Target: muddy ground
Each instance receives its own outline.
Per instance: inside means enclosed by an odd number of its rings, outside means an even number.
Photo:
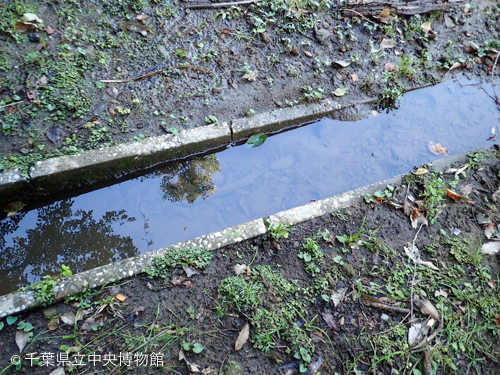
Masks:
[[[410,89],[439,82],[458,73],[489,81],[500,44],[499,5],[493,1],[458,2],[451,10],[412,15],[394,15],[381,19],[342,10],[337,2],[300,0],[292,2],[269,0],[260,3],[213,9],[187,9],[193,3],[138,0],[61,0],[50,2],[31,0],[21,2],[2,0],[0,4],[0,158],[0,170],[17,166],[26,172],[36,160],[124,142],[229,120],[284,107],[330,98],[345,104],[371,98],[379,98],[389,105]],[[123,80],[127,82],[103,82],[103,80]]]
[[[500,366],[500,332],[497,319],[500,313],[500,234],[499,193],[500,155],[479,153],[468,156],[468,163],[445,173],[437,173],[425,166],[405,176],[401,186],[391,186],[370,196],[361,197],[357,205],[289,228],[269,229],[267,235],[209,253],[201,249],[187,249],[156,260],[155,266],[142,275],[77,296],[68,301],[3,319],[0,324],[0,373],[74,374],[149,373],[213,374],[498,374]],[[9,365],[10,358],[23,357],[21,366]],[[240,335],[241,350],[234,349]],[[405,248],[414,250],[412,257],[406,254]]]

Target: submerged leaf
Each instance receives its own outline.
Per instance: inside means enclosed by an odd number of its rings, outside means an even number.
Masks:
[[[16,202],[12,202],[4,206],[4,212],[7,212],[7,217],[11,217],[15,215],[24,208],[26,204],[18,201]]]
[[[256,134],[252,136],[247,140],[246,144],[251,145],[253,146],[251,147],[257,147],[261,145],[266,141],[267,137],[267,135],[263,134]]]
[[[449,153],[448,152],[448,150],[445,146],[444,148],[440,143],[437,143],[429,142],[428,147],[431,152],[436,155],[445,154]]]

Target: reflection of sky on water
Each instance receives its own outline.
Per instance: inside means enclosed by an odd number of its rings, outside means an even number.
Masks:
[[[51,210],[43,208],[22,214],[18,219],[20,228],[12,234],[2,221],[5,242],[0,250],[1,257],[5,260],[0,268],[1,294],[13,289],[18,281],[22,283],[36,281],[45,273],[56,273],[62,262],[77,272],[124,257],[151,250],[300,205],[410,171],[413,166],[441,158],[428,152],[428,142],[440,142],[453,154],[493,144],[487,141],[492,127],[499,124],[497,111],[492,100],[477,86],[463,87],[451,81],[435,87],[406,94],[398,110],[354,122],[343,122],[326,120],[268,138],[262,146],[256,148],[234,147],[213,155],[167,166],[147,175],[54,204]],[[12,246],[17,250],[13,256]]]

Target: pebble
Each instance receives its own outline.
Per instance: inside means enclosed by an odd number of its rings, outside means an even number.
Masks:
[[[322,43],[330,37],[330,33],[329,30],[323,29],[317,29],[315,33],[315,36],[317,40],[321,43]]]
[[[39,33],[34,32],[29,34],[28,33],[28,38],[30,42],[36,43],[40,42],[41,37]]]
[[[263,32],[262,39],[266,44],[270,43],[271,39],[269,33],[265,32],[264,34]]]
[[[296,56],[299,55],[299,50],[297,46],[293,46],[291,50],[291,54]]]

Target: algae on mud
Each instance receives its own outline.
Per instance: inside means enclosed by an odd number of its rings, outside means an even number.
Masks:
[[[387,24],[362,18],[353,13],[347,18],[336,2],[303,0],[292,3],[275,0],[217,10],[189,10],[184,3],[146,0],[104,1],[64,0],[48,3],[37,0],[0,3],[0,37],[2,41],[0,66],[1,170],[17,166],[26,172],[37,160],[161,134],[173,128],[180,130],[205,125],[205,118],[216,118],[221,122],[243,117],[249,108],[260,114],[276,107],[292,106],[301,102],[336,96],[332,93],[339,87],[350,89],[341,99],[342,104],[374,97],[394,100],[408,89],[424,84],[435,83],[454,74],[458,65],[469,75],[487,79],[498,47],[498,5],[485,1],[472,1],[468,7],[455,7],[449,11],[398,17]],[[26,13],[36,14],[41,20],[26,32],[16,31],[16,25]],[[135,78],[161,69],[161,73],[128,83],[104,83],[100,80]],[[379,43],[383,36],[394,40],[394,48],[384,49]],[[434,39],[421,26],[431,21]],[[387,62],[396,68],[392,71],[386,70]]]

